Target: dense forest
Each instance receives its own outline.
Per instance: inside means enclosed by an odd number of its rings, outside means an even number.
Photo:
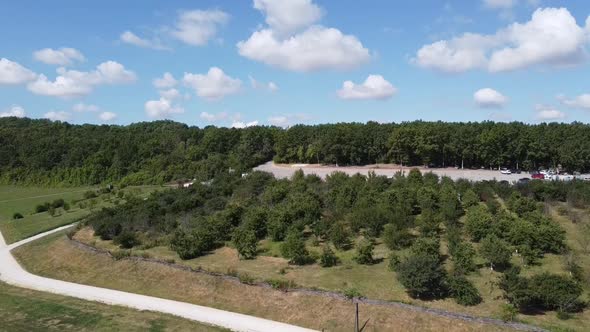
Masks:
[[[183,259],[190,259],[204,255],[221,246],[233,246],[242,259],[253,259],[259,254],[258,243],[264,239],[280,243],[281,255],[295,265],[317,264],[326,268],[340,264],[337,253],[355,249],[354,261],[359,264],[375,264],[374,243],[384,243],[390,252],[388,263],[393,275],[413,298],[426,299],[452,297],[461,305],[476,305],[482,301],[480,291],[466,278],[482,268],[475,263],[483,260],[485,267],[504,272],[497,281],[506,298],[518,311],[558,310],[564,314],[581,310],[585,306],[580,297],[586,281],[585,273],[575,257],[569,260],[564,268],[569,274],[541,273],[523,276],[519,270],[538,263],[547,253],[564,255],[569,252],[564,229],[545,214],[543,201],[565,201],[573,207],[586,208],[590,203],[590,184],[576,181],[570,183],[533,181],[517,186],[494,182],[455,181],[428,173],[423,175],[414,168],[408,176],[398,175],[391,179],[373,174],[350,176],[337,171],[324,180],[314,175],[305,175],[300,170],[290,179],[278,180],[268,173],[254,172],[245,177],[235,174],[222,173],[208,184],[196,184],[190,188],[156,192],[147,200],[130,200],[125,204],[100,211],[86,221],[103,240],[112,240],[122,248],[139,247],[144,250],[158,246],[168,246]],[[517,264],[513,257],[520,257]]]
[[[360,165],[376,163],[402,163],[406,165],[425,165],[433,167],[508,167],[526,170],[561,166],[570,172],[590,170],[590,126],[580,123],[531,125],[520,123],[453,123],[416,121],[398,124],[358,123],[345,123],[318,125],[299,125],[286,129],[259,126],[242,129],[219,128],[211,126],[200,128],[169,121],[138,123],[126,126],[108,125],[79,125],[41,120],[2,118],[0,122],[0,182],[5,183],[56,185],[76,185],[115,182],[126,184],[162,183],[182,179],[210,180],[217,173],[232,168],[239,171],[273,159],[277,162],[296,162],[351,165]]]

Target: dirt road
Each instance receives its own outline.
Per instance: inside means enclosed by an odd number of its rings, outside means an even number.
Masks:
[[[72,226],[65,226],[7,246],[0,232],[0,281],[16,286],[30,289],[64,295],[86,300],[99,302],[112,305],[118,305],[143,310],[166,313],[207,324],[226,328],[234,331],[257,332],[271,331],[302,332],[312,330],[260,318],[186,303],[102,288],[95,287],[36,276],[24,270],[13,257],[10,250],[50,234],[66,229]]]

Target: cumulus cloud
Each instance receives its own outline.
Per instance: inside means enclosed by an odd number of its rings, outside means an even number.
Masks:
[[[382,100],[391,98],[397,91],[397,89],[380,75],[369,75],[365,81],[360,84],[356,84],[351,81],[345,81],[341,89],[336,94],[342,99],[346,99],[350,100],[355,99],[373,99]]]
[[[22,84],[34,80],[37,76],[34,72],[20,65],[19,63],[11,61],[5,58],[0,58],[0,85],[13,85]]]
[[[473,96],[474,101],[478,107],[483,108],[501,108],[508,102],[508,98],[503,95],[499,92],[493,89],[489,88],[484,88],[475,92]]]
[[[193,10],[181,12],[175,26],[171,31],[171,35],[175,38],[189,45],[200,46],[207,44],[209,40],[216,36],[218,28],[228,22],[229,18],[228,14],[219,10]]]
[[[485,35],[469,33],[447,40],[442,40],[422,47],[411,61],[421,67],[447,72],[462,72],[475,69],[483,69],[492,72],[501,72],[521,69],[537,65],[559,66],[579,64],[585,57],[585,46],[588,42],[588,35],[566,8],[547,8],[536,10],[533,14],[531,20],[525,23],[514,23],[492,35]]]
[[[238,93],[241,89],[242,83],[239,79],[235,79],[225,74],[222,69],[215,67],[211,67],[207,73],[208,74],[199,74],[185,73],[184,76],[183,81],[185,85],[194,89],[199,97],[212,101],[221,99],[226,96]]]
[[[258,121],[245,122],[239,121],[234,121],[231,125],[232,128],[237,128],[241,129],[253,126],[257,126],[258,125]]]
[[[278,115],[272,116],[268,118],[268,123],[275,126],[283,127],[285,128],[297,123],[301,123],[310,119],[308,115],[299,113],[301,114],[288,114]]]
[[[271,92],[275,92],[279,89],[278,85],[273,82],[272,81],[267,83],[261,82],[257,80],[253,77],[249,76],[250,83],[252,88],[258,90],[266,90]]]
[[[346,35],[336,28],[327,28],[320,25],[311,25],[321,17],[321,9],[310,1],[306,0],[273,1],[265,0],[263,1],[255,1],[255,7],[265,14],[268,27],[257,30],[247,40],[238,42],[237,46],[239,54],[249,59],[284,69],[302,72],[306,72],[324,69],[349,69],[369,61],[370,53],[354,35]],[[294,15],[291,10],[302,15],[300,16]]]
[[[112,112],[103,112],[98,115],[98,117],[99,119],[104,122],[108,122],[113,120],[117,118],[117,114]]]
[[[107,84],[122,84],[132,82],[136,80],[136,76],[133,72],[128,70],[122,65],[113,61],[109,61],[101,63],[97,66],[96,70],[89,72],[70,70],[61,67],[57,69],[58,76],[52,82],[42,73],[35,81],[28,83],[28,89],[35,94],[65,98],[71,98],[80,97],[91,93],[96,86]]]
[[[568,107],[577,109],[581,109],[590,110],[590,94],[583,94],[571,99],[569,99],[564,96],[559,96],[558,98],[562,104]]]
[[[486,8],[495,9],[510,9],[514,7],[517,3],[517,0],[483,0],[484,5]]]
[[[26,116],[26,114],[24,108],[18,105],[13,105],[8,109],[2,112],[0,112],[0,118],[7,117],[15,117],[22,118]]]
[[[536,119],[540,121],[555,121],[562,120],[566,118],[566,114],[564,112],[560,111],[554,107],[549,105],[542,105],[540,104],[535,106],[536,112]]]
[[[300,29],[305,28],[320,20],[323,14],[322,9],[310,0],[254,0],[254,8],[264,13],[266,17],[265,21],[272,30],[283,36],[299,31]]]
[[[44,118],[46,118],[52,121],[67,121],[71,118],[71,114],[67,112],[61,111],[51,111],[49,112],[44,114]]]
[[[81,103],[76,103],[72,108],[73,111],[78,112],[96,112],[100,111],[100,109],[97,105]]]
[[[168,118],[176,114],[180,114],[184,113],[184,109],[180,106],[176,105],[173,105],[172,101],[168,100],[164,98],[160,98],[159,100],[151,100],[146,102],[144,106],[145,111],[149,118]]]
[[[166,89],[175,87],[178,83],[171,73],[167,72],[163,74],[163,77],[154,79],[153,84],[156,88],[161,89]]]
[[[220,112],[215,114],[206,112],[201,112],[200,114],[200,118],[209,122],[215,122],[224,120],[228,119],[229,116],[227,112]]]
[[[159,91],[160,96],[164,98],[169,100],[173,100],[180,99],[182,96],[178,90],[173,88],[172,89],[162,90]]]
[[[82,53],[76,49],[64,47],[56,50],[49,48],[45,48],[34,52],[33,56],[36,60],[47,64],[65,66],[70,65],[77,61],[82,62],[86,60]]]
[[[120,40],[124,43],[144,48],[149,48],[157,50],[169,50],[169,48],[163,45],[160,40],[156,38],[154,39],[150,39],[142,38],[130,31],[124,31],[120,36]]]

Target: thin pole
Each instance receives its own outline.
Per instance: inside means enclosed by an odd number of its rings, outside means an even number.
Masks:
[[[359,332],[359,315],[358,306],[358,302],[355,302],[355,332]]]

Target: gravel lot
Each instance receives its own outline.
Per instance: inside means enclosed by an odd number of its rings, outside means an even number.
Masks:
[[[294,172],[300,169],[306,174],[315,174],[323,178],[335,171],[345,172],[352,175],[358,173],[366,175],[372,170],[378,175],[392,176],[397,172],[401,171],[407,174],[411,168],[417,168],[424,173],[431,172],[441,176],[447,176],[455,180],[462,178],[473,181],[492,180],[515,182],[522,178],[531,178],[531,175],[527,173],[504,175],[497,170],[475,169],[440,168],[408,167],[401,167],[397,165],[381,164],[377,165],[340,167],[334,166],[325,166],[314,164],[295,164],[291,165],[285,164],[276,164],[269,162],[256,167],[255,170],[264,171],[272,173],[278,178],[284,178],[291,177]]]

